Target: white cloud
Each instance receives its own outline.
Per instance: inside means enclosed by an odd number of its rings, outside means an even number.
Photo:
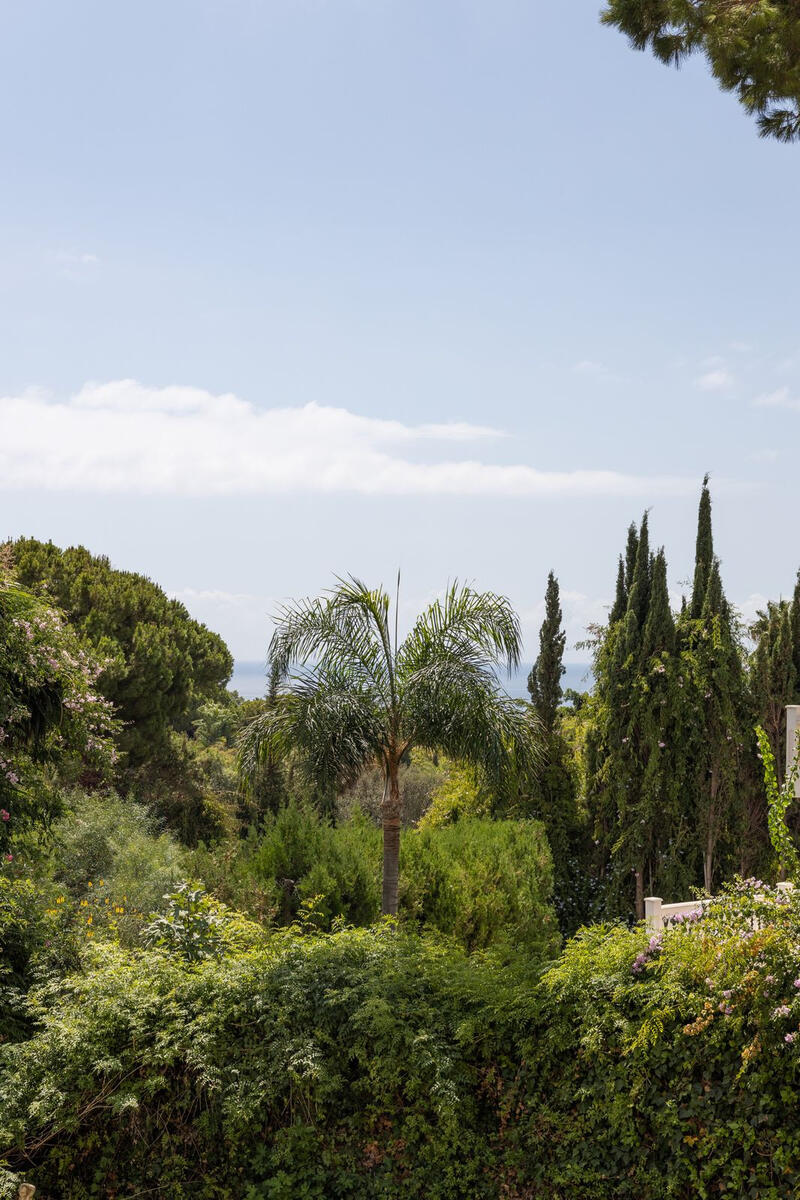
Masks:
[[[66,266],[81,266],[98,264],[100,260],[98,256],[92,253],[81,252],[81,253],[62,251],[56,254],[56,261]]]
[[[770,393],[764,393],[756,397],[753,404],[758,407],[776,407],[794,410],[800,410],[800,398],[796,396],[792,395],[788,387],[784,386]]]
[[[728,371],[721,367],[719,367],[708,371],[695,380],[695,384],[700,390],[710,392],[726,390],[732,386],[734,382],[734,378]]]
[[[132,380],[87,385],[65,402],[36,391],[0,399],[0,488],[32,488],[86,492],[205,496],[297,493],[513,497],[682,495],[693,490],[695,482],[672,476],[644,477],[603,470],[546,471],[527,464],[500,464],[444,453],[435,462],[412,457],[420,447],[438,443],[449,448],[466,442],[492,444],[505,435],[500,430],[461,423],[409,425],[312,403],[300,408],[259,408],[231,394],[216,394],[190,387],[147,388]]]
[[[580,374],[602,376],[609,374],[609,368],[600,362],[589,360],[584,360],[577,363],[573,366],[573,372]]]

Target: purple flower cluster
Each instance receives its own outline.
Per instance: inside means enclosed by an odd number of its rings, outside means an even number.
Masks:
[[[662,949],[662,935],[658,934],[651,937],[648,947],[637,955],[632,965],[632,972],[636,975],[640,975],[646,964]]]
[[[692,924],[702,919],[704,915],[703,907],[700,907],[685,914],[677,914],[667,919],[669,924],[675,926],[687,924]]]

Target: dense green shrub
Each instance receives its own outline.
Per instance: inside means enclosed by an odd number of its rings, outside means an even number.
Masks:
[[[187,876],[186,853],[169,833],[160,831],[148,810],[132,800],[124,800],[112,793],[73,793],[66,800],[68,812],[56,826],[49,867],[55,882],[63,889],[64,895],[78,901],[102,894],[103,902],[107,897],[111,908],[124,907],[117,923],[124,940],[135,943],[143,919],[160,907],[164,894]]]
[[[439,828],[403,831],[401,842],[399,900],[401,922],[428,927],[458,938],[469,951],[504,942],[520,946],[537,955],[555,954],[558,944],[557,925],[548,901],[552,883],[552,863],[541,825],[533,821],[495,821],[475,818]],[[335,917],[360,926],[378,920],[381,900],[381,833],[374,823],[356,809],[350,820],[333,827],[309,807],[293,803],[266,820],[259,835],[254,834],[231,853],[230,847],[198,852],[189,860],[191,873],[200,878],[224,901],[261,919],[284,925],[293,922],[302,906],[311,902],[322,926],[328,929]]]
[[[37,991],[32,1008],[41,1028],[29,1041],[0,1047],[0,1156],[39,1185],[44,1196],[75,1200],[130,1196],[158,1188],[188,1200],[251,1200],[421,1198],[433,1200],[706,1200],[718,1197],[782,1200],[800,1193],[800,898],[782,899],[760,885],[743,886],[712,906],[707,915],[652,937],[643,927],[596,927],[582,932],[542,978],[529,960],[473,954],[388,926],[309,937],[294,930],[277,933],[268,947],[190,967],[157,951],[125,952],[112,945],[85,950],[85,972]]]
[[[36,951],[43,941],[45,924],[40,896],[32,882],[27,880],[14,881],[0,874],[0,1043],[17,1038],[30,1030],[25,1004],[26,993],[32,981],[31,965]]]
[[[556,919],[549,903],[553,876],[551,855],[540,822],[474,819],[462,819],[453,824],[406,834],[401,842],[400,916],[454,936],[471,951],[504,941],[545,957],[556,952],[559,942]]]
[[[345,932],[325,939],[281,936],[271,950],[187,968],[157,952],[127,954],[109,946],[94,952],[93,969],[38,994],[36,1003],[43,1030],[29,1042],[0,1049],[0,1150],[50,1197],[78,1198],[120,1196],[156,1189],[193,1200],[282,1200],[403,1196],[446,1200],[493,1196],[491,1126],[494,1069],[486,1054],[502,982],[500,970],[470,964],[463,953],[387,929]]]

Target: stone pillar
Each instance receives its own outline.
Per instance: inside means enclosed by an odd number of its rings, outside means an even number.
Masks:
[[[660,932],[663,928],[662,905],[662,899],[658,897],[648,897],[644,899],[645,909],[645,919],[647,928],[655,932]]]

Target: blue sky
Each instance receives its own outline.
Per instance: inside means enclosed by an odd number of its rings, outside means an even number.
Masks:
[[[560,575],[571,644],[608,601],[627,522],[650,506],[653,538],[667,547],[673,591],[690,573],[697,497],[703,472],[711,470],[718,546],[729,596],[746,612],[791,588],[800,557],[793,517],[800,429],[800,332],[797,321],[799,148],[761,141],[733,98],[720,94],[700,60],[676,73],[637,53],[598,20],[599,0],[491,0],[143,0],[135,6],[83,1],[8,0],[0,55],[0,535],[33,534],[107,553],[116,565],[148,573],[226,637],[238,658],[259,658],[269,635],[266,615],[282,598],[321,590],[336,571],[387,582],[403,567],[404,620],[455,575],[509,594],[521,612],[531,658],[548,568]]]

